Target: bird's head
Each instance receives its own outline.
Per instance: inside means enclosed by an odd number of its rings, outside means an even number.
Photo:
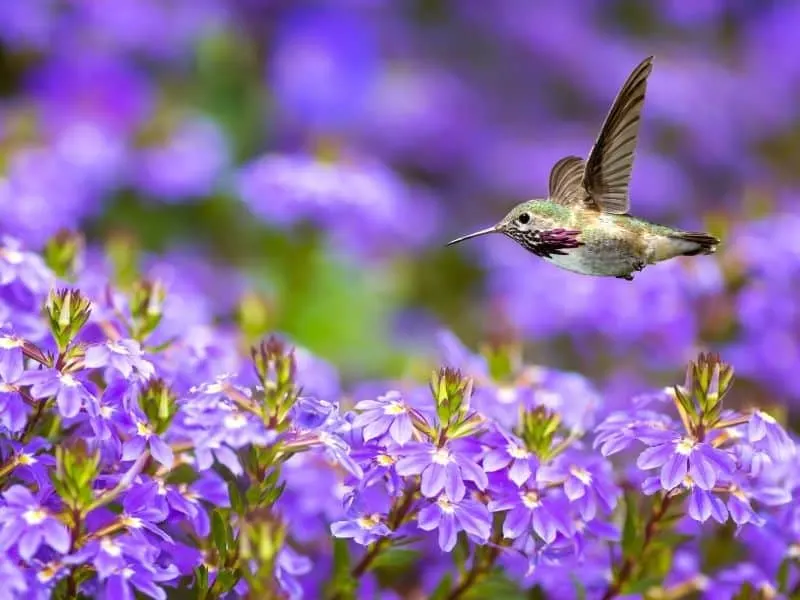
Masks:
[[[501,220],[496,224],[492,226],[452,240],[447,245],[452,245],[473,238],[493,233],[502,233],[520,242],[526,238],[530,233],[536,230],[535,219],[535,215],[531,207],[531,202],[525,202],[515,207]]]

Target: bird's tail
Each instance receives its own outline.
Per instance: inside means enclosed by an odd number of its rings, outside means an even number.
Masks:
[[[702,254],[711,254],[715,253],[720,240],[710,234],[699,232],[677,232],[669,236],[674,239],[679,240],[685,243],[686,248],[679,253],[684,256],[694,256]]]

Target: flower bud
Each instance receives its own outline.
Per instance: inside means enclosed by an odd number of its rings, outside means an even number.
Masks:
[[[64,352],[88,320],[91,313],[91,302],[77,290],[63,289],[61,290],[52,290],[49,294],[45,309],[49,319],[51,332],[58,346],[60,352]]]
[[[166,431],[175,415],[177,409],[176,396],[169,386],[162,379],[155,379],[149,381],[147,385],[141,394],[139,400],[141,409],[145,413],[154,432],[159,435]]]
[[[554,438],[561,424],[561,419],[558,414],[543,406],[538,406],[522,413],[519,435],[528,450],[543,459],[549,456],[553,446]]]
[[[463,416],[469,411],[472,391],[472,379],[463,376],[459,370],[449,367],[445,367],[433,373],[430,386],[436,404],[437,414],[442,426],[446,426]]]
[[[65,279],[73,276],[77,267],[84,249],[85,243],[83,236],[79,233],[66,230],[61,230],[46,243],[43,253],[44,260],[48,267],[60,278]]]
[[[55,471],[51,476],[54,487],[66,505],[74,509],[79,510],[89,506],[94,500],[93,489],[94,483],[99,471],[100,457],[96,452],[90,453],[81,439],[77,444],[71,447],[55,446],[56,467]]]
[[[142,341],[156,329],[161,321],[163,314],[163,304],[166,294],[164,287],[159,281],[140,280],[134,282],[131,294],[130,310],[133,321],[134,337]]]

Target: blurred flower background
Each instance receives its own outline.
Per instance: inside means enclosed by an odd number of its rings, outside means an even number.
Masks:
[[[567,538],[592,558],[580,566],[584,585],[607,599],[647,583],[632,556],[660,550],[648,537],[677,495],[687,492],[689,525],[674,535],[661,579],[724,598],[746,582],[768,590],[797,555],[799,522],[791,504],[768,521],[749,504],[784,505],[799,494],[794,445],[774,419],[800,431],[800,61],[796,57],[800,3],[709,0],[590,1],[455,0],[1,0],[0,5],[0,236],[0,444],[3,514],[17,525],[0,528],[1,565],[11,598],[54,584],[76,593],[87,560],[98,575],[87,587],[110,595],[130,584],[151,597],[164,598],[156,583],[219,578],[218,588],[250,584],[226,562],[235,535],[222,525],[237,514],[236,539],[271,541],[267,571],[291,597],[320,597],[321,573],[341,573],[341,537],[369,547],[351,570],[362,597],[376,597],[380,582],[366,569],[416,517],[429,559],[414,582],[428,598],[453,560],[464,568],[464,533],[479,544],[470,558],[484,577],[499,558],[490,513],[510,511],[500,533],[526,559],[516,576],[561,597],[578,597],[553,545]],[[632,214],[664,224],[710,232],[724,240],[716,255],[675,260],[645,269],[633,282],[581,276],[557,269],[497,235],[445,249],[451,238],[493,223],[520,201],[545,195],[551,165],[567,154],[587,155],[615,95],[634,65],[655,54],[631,186]],[[736,368],[737,382],[722,405],[732,375],[708,357],[698,361],[708,377],[698,406],[678,396],[678,419],[658,412],[676,399],[652,392],[675,382],[699,351],[718,352]],[[86,439],[102,455],[101,466],[77,467],[48,445],[63,437]],[[726,555],[734,528],[726,526],[707,549],[700,523],[729,518],[738,526],[768,523],[742,535],[739,556]],[[648,446],[618,481],[607,458],[636,441]],[[626,510],[619,553],[608,555],[609,516],[619,500]],[[651,517],[633,510],[632,488],[660,494]],[[253,354],[258,383],[242,351],[275,331],[297,347],[293,354],[272,337]],[[475,392],[450,368],[434,376],[434,412],[424,382],[441,363],[475,379]],[[211,465],[224,466],[256,499],[238,497]],[[480,436],[473,408],[510,431]],[[73,475],[84,482],[77,500],[64,481]],[[82,291],[48,294],[56,279]],[[178,482],[176,472],[190,463],[198,477]],[[288,515],[290,545],[281,520],[263,507]],[[626,524],[640,517],[644,542]],[[454,580],[449,599],[470,591]],[[789,587],[800,590],[796,563]],[[590,441],[576,439],[599,424]]]
[[[721,350],[750,382],[742,402],[775,402],[792,408],[800,398],[800,313],[795,301],[800,261],[798,195],[800,63],[792,57],[800,10],[794,3],[680,2],[676,0],[536,3],[502,0],[488,10],[482,2],[348,0],[311,2],[280,0],[28,0],[0,5],[0,86],[1,228],[35,250],[63,228],[88,232],[90,247],[113,244],[119,257],[160,253],[172,285],[187,290],[187,322],[196,310],[223,319],[244,314],[254,334],[278,329],[339,367],[346,378],[407,376],[433,346],[436,327],[449,328],[472,346],[482,340],[523,340],[533,361],[588,374],[613,399],[668,380],[699,348]],[[634,214],[670,225],[708,229],[725,240],[718,255],[649,267],[632,283],[575,276],[529,256],[507,239],[484,239],[456,249],[442,248],[451,237],[494,222],[516,202],[545,194],[549,167],[564,154],[586,155],[614,95],[632,67],[649,54],[655,55],[631,193]]]

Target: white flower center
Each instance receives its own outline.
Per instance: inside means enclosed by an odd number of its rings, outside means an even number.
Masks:
[[[137,422],[136,425],[137,435],[145,437],[150,437],[153,433],[151,429],[150,429],[148,425],[142,422]]]
[[[529,457],[530,453],[524,448],[514,443],[510,443],[507,447],[507,451],[510,456],[515,459],[525,459]]]
[[[100,544],[101,548],[104,552],[113,557],[117,557],[122,554],[122,550],[120,546],[112,539],[107,537],[102,537]]]
[[[0,339],[0,349],[11,349],[21,347],[23,346],[23,342],[21,339],[7,336],[2,336]]]
[[[570,473],[585,485],[590,485],[592,481],[592,475],[586,470],[580,467],[574,466],[570,468]]]
[[[442,511],[448,514],[453,514],[455,511],[455,505],[448,500],[445,496],[441,496],[436,500],[437,504]]]
[[[536,490],[529,490],[521,493],[520,496],[523,503],[526,508],[532,509],[537,507],[541,505],[540,496]]]
[[[378,454],[376,458],[377,464],[384,467],[388,467],[396,463],[396,459],[388,454]]]
[[[376,514],[360,517],[356,520],[359,527],[365,530],[371,530],[379,524],[380,520],[380,515]]]
[[[239,413],[235,413],[226,416],[223,421],[226,428],[229,429],[241,429],[247,425],[247,418],[243,414]]]
[[[2,255],[9,264],[16,265],[22,263],[24,259],[24,255],[20,252],[12,249],[4,248],[2,251]]]
[[[23,518],[27,524],[32,525],[37,525],[43,522],[47,517],[47,513],[39,507],[34,509],[30,509],[23,513]]]
[[[133,569],[129,567],[126,567],[122,569],[121,574],[124,579],[128,579],[132,577],[135,573]]]
[[[405,406],[402,402],[392,401],[386,405],[384,409],[385,414],[394,416],[399,415],[406,414],[407,410]]]
[[[107,347],[113,352],[117,354],[124,355],[130,355],[129,350],[124,346],[118,342],[112,341],[107,344]]]
[[[104,418],[109,419],[114,414],[115,410],[115,408],[111,406],[102,406],[100,409],[100,415]]]
[[[433,462],[440,465],[446,465],[450,463],[452,459],[450,452],[445,448],[438,448],[431,453]]]
[[[37,463],[37,459],[32,455],[27,453],[23,453],[19,455],[17,460],[18,464],[23,465],[32,465]]]
[[[0,392],[7,393],[13,392],[17,390],[16,386],[6,383],[0,383]]]
[[[496,394],[498,402],[505,404],[509,404],[513,403],[517,401],[518,395],[516,388],[504,386],[499,388],[498,387]]]
[[[685,456],[689,456],[692,452],[696,444],[694,440],[687,438],[682,438],[676,445],[675,450],[677,453]]]
[[[140,518],[132,516],[126,515],[121,520],[122,524],[132,529],[138,529],[142,528],[142,522]]]
[[[75,387],[79,385],[78,381],[70,374],[60,374],[59,379],[62,384],[69,387]]]

